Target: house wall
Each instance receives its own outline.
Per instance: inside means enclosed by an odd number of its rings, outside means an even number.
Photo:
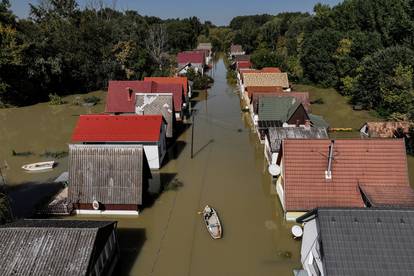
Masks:
[[[298,218],[306,214],[308,212],[289,212],[289,211],[285,213],[285,217],[286,221],[290,221],[295,222],[297,218]]]
[[[317,227],[316,220],[314,219],[304,224],[304,232],[302,240],[301,253],[301,262],[304,270],[308,271],[308,275],[317,276],[321,275],[324,276],[325,274],[323,269],[322,256],[321,256],[319,240]]]
[[[102,210],[94,210],[92,206],[92,202],[88,203],[76,203],[74,204],[75,212],[76,214],[83,215],[139,215],[139,206],[137,205],[115,204],[106,204],[102,203]]]
[[[298,121],[300,125],[304,125],[306,120],[310,119],[309,118],[306,111],[302,105],[300,105],[300,106],[291,117],[288,121],[288,122],[286,123],[297,126],[296,125]]]
[[[105,245],[96,261],[94,266],[92,275],[112,275],[116,264],[119,258],[119,247],[116,235],[115,229],[114,229],[108,239]]]

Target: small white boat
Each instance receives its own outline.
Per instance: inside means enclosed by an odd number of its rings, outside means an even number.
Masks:
[[[29,171],[41,171],[50,169],[54,169],[53,168],[55,164],[55,161],[47,161],[45,162],[40,162],[31,164],[27,164],[22,166],[22,169]]]
[[[215,209],[207,205],[204,209],[202,213],[204,222],[205,222],[208,231],[213,239],[220,239],[222,236],[222,227],[217,213]]]

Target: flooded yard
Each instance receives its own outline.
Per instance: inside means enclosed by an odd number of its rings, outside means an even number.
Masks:
[[[241,113],[239,98],[234,88],[227,85],[225,64],[220,60],[214,67],[212,74],[215,80],[213,87],[207,92],[198,92],[192,104],[195,111],[194,126],[194,156],[191,160],[191,127],[186,128],[171,147],[164,165],[159,173],[165,190],[146,205],[139,217],[71,217],[78,219],[93,219],[118,220],[121,259],[117,274],[126,275],[291,275],[294,268],[300,267],[299,256],[300,242],[292,240],[290,233],[290,224],[284,222],[281,208],[274,188],[271,183],[263,153],[263,147],[248,126],[247,114]],[[58,168],[51,173],[34,175],[25,174],[19,169],[22,164],[47,159],[39,156],[46,151],[65,151],[78,114],[103,111],[103,104],[90,109],[71,105],[51,107],[45,103],[27,108],[0,110],[2,127],[0,158],[6,160],[9,168],[6,172],[8,182],[12,185],[34,181],[44,181],[67,169],[65,158],[61,159]],[[223,226],[223,239],[214,241],[208,234],[198,212],[207,204],[212,205],[219,213]],[[19,152],[32,151],[36,155],[12,157],[12,149]]]

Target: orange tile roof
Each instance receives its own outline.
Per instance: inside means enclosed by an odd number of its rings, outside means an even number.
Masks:
[[[283,88],[280,86],[262,86],[264,87],[256,86],[250,86],[245,88],[248,93],[248,97],[251,98],[254,93],[274,93],[283,92]]]
[[[176,84],[181,84],[183,87],[184,91],[184,95],[187,96],[188,90],[188,81],[187,77],[146,77],[145,76],[144,81],[152,81],[158,83],[169,84],[167,83]]]
[[[349,140],[336,140],[334,147],[334,158],[331,181],[325,178],[328,161],[328,150],[331,140],[283,140],[282,149],[285,201],[286,211],[305,211],[320,207],[365,207],[358,185],[362,184],[374,187],[386,186],[393,187],[409,187],[406,153],[404,141],[400,139],[353,139]],[[395,193],[386,198],[388,202],[398,204],[400,194],[396,188]]]

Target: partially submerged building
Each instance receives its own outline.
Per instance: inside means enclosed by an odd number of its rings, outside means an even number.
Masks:
[[[176,83],[172,82],[168,83],[149,81],[109,81],[108,93],[105,110],[106,113],[110,113],[118,115],[123,114],[136,114],[136,93],[152,93],[156,94],[163,93],[169,93],[173,95],[174,109],[175,116],[177,120],[181,120],[183,116],[183,111],[185,99],[185,86],[181,83]]]
[[[281,148],[282,141],[286,139],[328,139],[328,134],[325,128],[312,127],[308,126],[309,127],[274,127],[268,128],[265,137],[265,142],[264,153],[267,160],[269,164],[276,164],[279,152]]]
[[[323,208],[312,211],[298,219],[298,223],[304,223],[304,231],[301,250],[301,262],[304,269],[295,272],[295,275],[323,276],[338,275],[414,275],[414,264],[412,260],[414,253],[414,209],[377,209]]]
[[[392,121],[387,121],[385,122],[366,122],[360,129],[361,137],[364,138],[401,138],[409,136],[410,129],[413,125],[412,123],[405,121],[396,122]]]
[[[204,75],[206,64],[206,57],[204,52],[202,51],[184,51],[186,52],[181,52],[177,54],[177,62],[178,66],[177,70],[178,74],[182,75],[186,75],[187,73],[190,68],[194,70],[196,72],[202,74],[200,75]]]
[[[143,192],[148,188],[151,175],[143,147],[140,145],[69,145],[69,185],[68,196],[78,214],[139,215],[139,209],[143,202]]]
[[[236,44],[232,44],[230,48],[230,54],[229,54],[231,58],[235,58],[233,57],[238,56],[245,55],[245,51],[243,49],[241,45]]]
[[[82,275],[86,276],[93,275],[112,275],[115,266],[119,258],[119,249],[116,230],[117,226],[116,222],[90,221],[50,220],[22,220],[0,226],[0,263],[0,275],[60,275],[65,276]]]
[[[281,169],[281,174],[276,183],[276,189],[287,220],[292,220],[315,208],[330,207],[411,206],[414,201],[414,194],[409,184],[407,161],[404,142],[402,139],[345,139],[332,141],[327,139],[298,140],[288,139],[282,141],[282,146],[277,159],[277,164]]]
[[[162,115],[134,115],[124,116],[102,115],[81,115],[75,128],[72,137],[72,141],[85,144],[99,144],[122,145],[142,145],[148,162],[151,169],[160,169],[167,150],[166,141],[166,135],[167,127]]]

